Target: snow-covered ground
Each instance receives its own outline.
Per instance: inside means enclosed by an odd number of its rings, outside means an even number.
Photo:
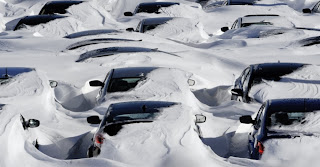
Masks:
[[[300,11],[304,8],[311,8],[318,0],[259,0],[255,6],[229,6],[205,8],[191,0],[173,0],[181,4],[163,9],[161,14],[150,14],[142,13],[129,17],[122,16],[125,11],[133,11],[136,5],[147,0],[91,0],[69,8],[68,17],[18,31],[12,31],[12,27],[17,23],[18,19],[28,15],[36,15],[47,0],[0,0],[0,67],[31,67],[37,70],[16,76],[8,83],[0,86],[0,104],[6,104],[0,111],[0,147],[1,153],[0,166],[118,166],[143,166],[143,161],[138,163],[136,158],[142,161],[147,160],[155,160],[144,165],[159,166],[286,166],[300,166],[307,160],[309,166],[317,166],[316,156],[319,152],[313,145],[318,145],[318,138],[294,139],[289,142],[278,140],[270,144],[270,148],[266,149],[266,156],[260,161],[247,159],[247,136],[249,125],[240,125],[238,118],[243,115],[254,115],[261,105],[257,103],[246,104],[230,100],[230,90],[236,77],[250,64],[269,62],[297,62],[317,65],[320,60],[319,45],[304,47],[295,45],[298,40],[319,35],[320,31],[299,29],[283,29],[281,34],[272,35],[277,29],[255,26],[223,33],[219,28],[232,25],[237,18],[250,14],[278,14],[284,17],[296,27],[320,29],[319,14],[304,14]],[[111,102],[106,102],[98,106],[95,105],[95,97],[98,92],[97,88],[90,87],[88,82],[92,80],[103,80],[110,69],[122,67],[152,66],[173,68],[158,70],[151,74],[149,79],[127,94],[120,94],[112,102],[126,101],[134,99],[145,100],[166,100],[180,102],[192,113],[202,113],[207,117],[207,121],[200,125],[203,139],[198,139],[194,132],[185,129],[190,122],[183,119],[188,115],[183,115],[172,125],[160,120],[174,121],[175,117],[167,113],[150,125],[138,125],[128,126],[119,136],[111,137],[113,143],[105,146],[101,156],[94,158],[86,158],[86,150],[91,142],[91,137],[97,127],[86,123],[86,117],[93,115],[102,115]],[[320,97],[319,84],[319,66],[309,66],[287,76],[278,82],[267,82],[256,86],[257,94],[263,101],[269,98],[298,97]],[[142,52],[122,53],[104,57],[90,58],[76,62],[84,52],[105,47],[137,47],[157,50],[157,52]],[[176,19],[145,34],[124,31],[130,27],[136,27],[140,20],[153,17],[182,17],[187,19]],[[117,41],[81,47],[73,50],[65,50],[71,44],[91,38],[117,38],[137,40],[132,42],[121,42]],[[111,33],[72,39],[61,38],[72,33],[92,29],[114,29],[120,31]],[[277,145],[287,144],[290,148],[298,144],[307,143],[303,150],[309,154],[281,156],[293,150],[284,148],[277,150]],[[27,119],[40,119],[40,126],[33,129],[23,130],[20,121],[20,113]],[[197,83],[190,87],[184,82],[190,77]],[[50,88],[49,80],[59,81],[57,88]],[[156,135],[148,135],[149,130],[154,130]],[[32,143],[38,141],[39,151]],[[171,138],[180,142],[169,142]],[[141,139],[141,143],[132,142]],[[132,150],[126,152],[127,146]]]

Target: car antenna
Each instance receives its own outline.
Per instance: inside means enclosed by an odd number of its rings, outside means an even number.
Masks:
[[[143,112],[146,112],[146,108],[147,109],[146,105],[143,105],[142,108]]]
[[[6,67],[6,72],[4,76],[5,79],[8,79],[9,77],[8,72]]]

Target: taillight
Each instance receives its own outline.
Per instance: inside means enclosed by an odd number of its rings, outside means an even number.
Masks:
[[[264,147],[262,143],[262,142],[259,141],[258,144],[258,151],[260,155],[262,155],[264,151]]]
[[[102,135],[98,134],[97,136],[96,134],[95,141],[97,144],[102,144],[104,139],[104,137]]]

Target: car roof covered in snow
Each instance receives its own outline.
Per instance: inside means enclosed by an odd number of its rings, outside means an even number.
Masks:
[[[310,112],[320,110],[320,99],[316,98],[293,98],[291,99],[277,99],[269,100],[266,102],[268,107],[269,107],[268,110],[269,113],[280,112]]]
[[[279,76],[283,75],[288,74],[308,64],[298,63],[263,63],[261,64],[256,64],[252,65],[254,70],[254,75],[262,76],[267,75],[274,75]]]
[[[25,25],[29,25],[31,26],[49,22],[53,20],[67,17],[68,16],[54,15],[35,15],[33,16],[27,16],[21,19],[18,23],[14,29],[15,30],[19,30],[17,29],[24,28],[20,26]]]
[[[272,15],[274,14],[269,15],[265,14],[260,14],[262,15],[247,15],[241,18],[242,19],[242,23],[246,23],[259,22],[267,22],[271,21],[275,19],[281,19],[283,18],[278,15]]]
[[[115,103],[110,106],[111,108],[109,109],[110,113],[108,114],[113,115],[115,115],[131,113],[137,113],[148,112],[150,113],[155,112],[159,112],[159,109],[162,108],[169,107],[179,103],[174,102],[162,101],[130,101],[132,102],[127,102]]]
[[[64,14],[66,13],[66,9],[73,5],[79,4],[85,1],[48,1],[43,7],[39,13],[39,15],[45,15],[58,13],[59,14]]]
[[[146,25],[162,24],[163,24],[170,20],[174,19],[174,17],[161,17],[157,18],[148,18],[143,20],[143,24]]]
[[[0,67],[0,79],[5,79],[9,78],[5,76],[9,75],[7,76],[12,77],[13,77],[19,74],[32,71],[36,69],[31,68],[19,67]]]

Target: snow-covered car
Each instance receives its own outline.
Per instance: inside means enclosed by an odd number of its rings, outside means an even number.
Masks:
[[[143,41],[141,40],[136,40],[120,38],[95,38],[93,39],[89,39],[77,42],[68,46],[67,48],[66,46],[66,50],[71,50],[79,48],[85,46],[104,43],[122,42],[134,42]]]
[[[162,69],[159,67],[128,67],[126,68],[119,68],[111,69],[107,74],[103,82],[102,82],[98,80],[94,80],[89,82],[90,86],[92,86],[101,87],[101,88],[96,98],[97,103],[100,104],[105,101],[108,99],[106,99],[110,93],[119,92],[125,92],[130,90],[136,87],[138,84],[140,82],[147,79],[147,75],[153,71],[157,69]],[[194,81],[190,79],[187,81],[189,85],[194,85]]]
[[[158,13],[156,14],[160,13],[160,8],[164,7],[168,7],[174,5],[179,5],[179,3],[175,2],[146,2],[144,3],[140,3],[136,8],[133,13],[131,12],[125,12],[124,15],[127,16],[133,16],[135,14],[144,12],[142,13]]]
[[[298,44],[299,46],[303,46],[303,47],[307,46],[311,46],[320,44],[320,36],[314,36],[316,37],[311,37],[299,40],[299,41],[295,43],[295,45]]]
[[[156,48],[135,47],[134,47],[110,47],[106,48],[97,49],[89,51],[88,51],[80,55],[77,61],[75,62],[81,62],[87,59],[92,58],[104,57],[118,54],[125,53],[137,53],[142,52],[158,52],[167,54],[179,57],[179,56],[172,53],[166,52],[159,50]]]
[[[320,1],[316,3],[312,9],[308,8],[303,9],[302,12],[305,13],[320,13]]]
[[[158,26],[164,24],[169,21],[173,19],[173,17],[161,17],[157,18],[149,18],[141,20],[137,26],[135,30],[133,29],[135,28],[128,28],[125,30],[129,31],[133,31],[143,33],[147,32],[147,31],[155,29]]]
[[[233,89],[231,89],[232,97],[231,95],[231,100],[243,101],[244,102],[256,101],[258,99],[254,99],[254,98],[249,96],[249,92],[250,92],[252,87],[261,83],[265,81],[265,80],[270,81],[278,81],[280,80],[282,76],[289,74],[307,65],[308,64],[298,63],[282,63],[278,62],[280,63],[269,63],[253,64],[248,66],[241,74],[236,80]]]
[[[22,73],[31,72],[29,71],[34,71],[34,69],[33,68],[17,67],[0,67],[0,85],[3,84],[7,83],[8,82],[10,78],[14,77]]]
[[[61,19],[66,17],[68,16],[56,15],[36,15],[32,16],[27,16],[21,19],[17,24],[14,29],[14,31],[24,28],[26,28],[26,26],[33,26],[49,22],[57,19]]]
[[[74,33],[64,36],[64,38],[71,39],[83,37],[90,36],[101,35],[106,34],[117,33],[120,31],[113,29],[98,29],[96,30],[88,30]]]
[[[256,0],[226,0],[221,4],[224,5],[253,5],[254,4]]]
[[[318,136],[319,129],[319,125],[315,126],[317,123],[313,120],[319,112],[320,108],[320,99],[301,98],[295,99],[277,99],[269,100],[263,103],[257,114],[255,120],[252,119],[251,115],[247,115],[240,117],[240,122],[246,124],[253,124],[250,131],[248,137],[248,146],[250,157],[253,159],[260,159],[264,153],[265,150],[274,150],[269,154],[273,154],[276,150],[282,148],[277,144],[272,144],[272,140],[292,140],[295,138],[311,137],[314,135]],[[297,147],[303,143],[297,142],[295,143],[291,143],[289,147],[293,150],[292,148]],[[265,145],[266,141],[269,145]],[[291,154],[288,152],[284,154]],[[285,155],[279,155],[284,157]]]
[[[49,1],[43,6],[39,13],[39,15],[45,15],[60,14],[64,14],[68,11],[65,10],[68,9],[70,6],[79,4],[83,2],[84,1]]]
[[[198,135],[201,135],[201,132],[199,128],[196,124],[205,122],[206,118],[204,115],[196,114],[195,119],[191,120],[189,111],[184,111],[180,109],[184,109],[181,104],[173,102],[157,101],[134,101],[130,102],[126,102],[111,104],[105,114],[102,120],[99,119],[99,116],[92,116],[87,118],[87,122],[91,124],[100,124],[98,128],[93,137],[93,144],[89,148],[87,154],[88,157],[98,156],[102,152],[111,153],[110,155],[116,155],[112,154],[113,150],[108,149],[104,150],[102,145],[110,146],[115,141],[112,141],[112,137],[118,134],[120,136],[129,131],[138,132],[134,135],[133,135],[130,142],[136,143],[134,142],[138,138],[134,137],[140,133],[149,133],[148,136],[152,136],[154,133],[158,133],[158,130],[154,130],[146,131],[144,130],[151,128],[151,129],[158,124],[164,124],[162,123],[172,124],[176,124],[176,128],[181,125],[178,124],[181,117],[185,117],[187,119],[187,124],[183,125],[191,127],[196,131]],[[135,129],[131,129],[137,127],[132,124],[139,124],[143,126],[143,127]],[[173,136],[166,136],[165,140],[169,140]],[[168,135],[166,131],[162,131],[163,135]],[[140,150],[149,149],[145,147],[141,147]],[[136,150],[130,150],[136,152],[137,151],[143,154],[143,152]],[[171,122],[173,117],[176,121]],[[129,135],[130,137],[130,132],[125,135]],[[162,142],[160,143],[154,143],[157,144],[163,144]],[[166,141],[170,143],[173,141]],[[190,124],[194,121],[193,125]],[[147,155],[140,155],[143,156],[149,156]],[[121,133],[122,130],[125,133]],[[140,136],[139,138],[144,136]]]
[[[291,27],[293,26],[291,22],[290,22],[286,19],[285,18],[275,14],[258,14],[256,15],[247,15],[243,17],[239,17],[232,25],[230,29],[233,30],[233,29],[237,29],[254,25],[266,25],[280,27]],[[221,31],[225,32],[229,30],[229,27],[223,27],[222,26]]]

